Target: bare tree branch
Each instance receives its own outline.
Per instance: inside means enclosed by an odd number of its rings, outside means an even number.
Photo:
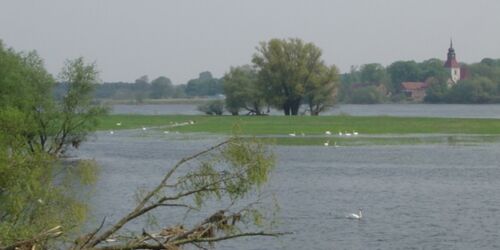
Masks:
[[[163,188],[167,181],[174,173],[177,169],[185,163],[223,146],[231,141],[231,139],[229,139],[209,148],[191,156],[181,159],[174,167],[169,170],[160,183],[153,190],[148,193],[136,207],[133,211],[128,214],[121,219],[109,229],[97,237],[85,246],[93,247],[95,246],[123,227],[125,224],[141,215],[154,208],[155,207],[144,207],[149,200]]]

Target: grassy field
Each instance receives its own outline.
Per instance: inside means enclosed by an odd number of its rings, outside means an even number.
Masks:
[[[445,144],[450,145],[470,145],[493,142],[500,142],[500,119],[476,119],[393,117],[384,116],[370,117],[348,116],[320,116],[316,117],[306,116],[289,117],[281,116],[215,116],[193,115],[112,115],[101,118],[99,130],[140,129],[145,126],[151,130],[157,129],[183,133],[223,134],[229,135],[236,131],[244,135],[261,137],[273,144],[284,145],[322,145],[327,142],[330,146],[387,145]],[[359,132],[359,136],[338,136],[338,132],[347,133],[353,133],[353,131]],[[295,138],[288,135],[295,132]],[[330,130],[331,135],[324,134]]]
[[[500,119],[470,119],[448,118],[420,118],[376,116],[372,117],[346,116],[320,116],[316,117],[306,116],[289,117],[281,116],[215,116],[193,115],[112,115],[101,118],[100,130],[108,130],[129,129],[145,127],[155,127],[183,132],[200,132],[222,134],[231,134],[236,125],[244,135],[282,135],[286,136],[291,133],[302,134],[309,136],[322,136],[329,130],[334,136],[340,132],[351,132],[356,131],[363,135],[406,134],[466,134],[489,135],[500,135]],[[195,121],[192,125],[179,126],[172,128],[173,124],[186,122]],[[119,122],[122,126],[116,126]]]

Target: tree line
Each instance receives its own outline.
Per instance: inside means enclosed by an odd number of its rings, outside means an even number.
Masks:
[[[200,73],[198,78],[192,79],[184,84],[174,85],[168,77],[164,76],[160,76],[152,80],[146,75],[140,77],[133,82],[105,82],[95,86],[94,98],[99,99],[132,100],[134,100],[140,103],[147,99],[185,98],[214,96],[223,94],[222,79],[214,78],[210,72],[206,71]],[[59,84],[55,88],[56,95],[60,96],[64,91],[63,85]]]
[[[359,67],[352,67],[350,72],[346,73],[341,76],[341,84],[339,94],[339,102],[346,103],[362,103],[407,102],[412,100],[404,94],[401,82],[424,82],[428,84],[424,101],[428,103],[500,103],[500,59],[496,59],[485,58],[480,63],[466,64],[461,64],[461,69],[466,75],[465,79],[459,81],[453,84],[449,82],[450,75],[449,70],[445,68],[442,60],[433,58],[419,63],[412,61],[397,61],[385,67],[377,63],[366,64]]]
[[[281,110],[287,115],[296,115],[302,113],[316,115],[337,103],[357,103],[362,104],[413,102],[402,87],[402,82],[424,82],[428,85],[424,102],[433,103],[500,103],[500,59],[485,58],[480,63],[460,64],[467,77],[455,84],[449,83],[450,71],[444,67],[444,61],[434,58],[420,62],[410,61],[397,61],[385,67],[377,62],[351,67],[350,72],[340,74],[334,65],[327,66],[321,58],[321,48],[296,38],[294,39],[273,39],[259,44],[249,64],[232,67],[220,78],[213,77],[209,71],[200,73],[198,78],[189,80],[186,84],[174,85],[168,77],[162,76],[150,81],[147,76],[140,77],[133,83],[105,83],[96,86],[95,97],[99,99],[134,99],[139,103],[147,98],[156,99],[225,96],[225,100],[216,100],[200,106],[199,110],[208,114],[221,114],[226,111],[233,115],[244,114],[262,115],[268,113],[270,108]]]

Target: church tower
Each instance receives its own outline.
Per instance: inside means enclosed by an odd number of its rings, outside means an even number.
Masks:
[[[448,69],[450,73],[450,79],[453,84],[457,83],[457,81],[461,79],[460,65],[458,63],[456,59],[456,55],[453,47],[452,40],[450,40],[450,48],[448,49],[447,60],[444,65],[444,67]]]

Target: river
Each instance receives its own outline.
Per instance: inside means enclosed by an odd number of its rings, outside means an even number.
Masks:
[[[280,230],[294,233],[277,239],[267,238],[253,238],[231,241],[216,245],[218,249],[411,249],[500,249],[500,142],[461,145],[457,144],[381,145],[363,145],[344,147],[302,146],[273,146],[277,158],[277,166],[263,191],[275,194],[281,208],[279,215]],[[90,201],[95,226],[104,216],[110,222],[128,212],[135,202],[134,195],[139,188],[147,188],[158,182],[171,165],[178,160],[208,147],[223,139],[216,136],[191,134],[165,134],[160,131],[125,130],[112,134],[101,132],[75,152],[79,157],[95,159],[102,167],[99,180]],[[397,105],[349,105],[338,110],[349,110],[351,115],[401,115],[500,118],[500,105]],[[159,216],[159,221],[173,223],[184,214],[175,210]],[[363,209],[364,218],[360,221],[345,219],[346,214],[356,212],[359,207]],[[136,106],[147,110],[146,114],[172,112],[167,110]],[[144,226],[142,221],[131,225],[132,229],[140,230]],[[218,204],[210,203],[209,212],[218,210]],[[115,113],[123,112],[124,108],[120,107]]]
[[[339,105],[322,113],[322,115],[335,115],[342,114],[356,116],[377,116],[381,115],[394,116],[438,117],[474,118],[500,118],[500,104],[467,105],[455,104],[390,104],[362,105],[347,104],[343,105]],[[112,113],[117,114],[146,114],[151,115],[174,114],[186,114],[190,115],[199,114],[203,114],[197,110],[197,105],[191,104],[166,104],[164,105],[116,105],[112,106]],[[276,115],[282,115],[282,112],[273,109],[269,114]]]

